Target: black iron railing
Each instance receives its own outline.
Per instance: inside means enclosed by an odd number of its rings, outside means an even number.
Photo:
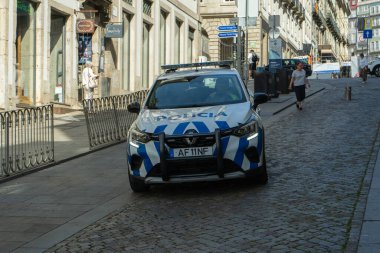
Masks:
[[[107,97],[83,101],[83,106],[87,125],[90,149],[98,148],[116,143],[121,141],[126,140],[129,128],[133,122],[137,117],[137,114],[135,114],[128,112],[127,107],[131,102],[138,102],[142,104],[146,97],[148,92],[147,90],[142,90],[127,95]]]
[[[48,104],[47,106],[11,111],[0,113],[0,160],[1,166],[0,175],[0,179],[25,172],[26,171],[40,167],[54,161],[54,135],[53,106]]]

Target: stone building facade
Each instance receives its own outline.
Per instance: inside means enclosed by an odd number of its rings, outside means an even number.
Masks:
[[[261,57],[259,65],[264,65],[268,64],[268,50],[270,37],[270,32],[273,24],[270,24],[270,15],[278,15],[280,18],[280,23],[278,27],[280,33],[279,37],[282,41],[282,58],[291,58],[302,55],[311,55],[314,62],[339,61],[346,60],[348,56],[347,45],[347,18],[350,12],[347,2],[344,0],[335,1],[327,0],[260,0],[259,13],[255,26],[248,27],[248,48],[253,49]],[[202,17],[202,26],[209,42],[209,54],[211,60],[221,59],[224,45],[233,42],[218,38],[217,26],[230,24],[230,18],[237,17],[237,5],[238,1],[230,0],[200,0],[200,14]]]
[[[149,87],[155,78],[163,71],[159,67],[164,64],[180,63],[198,60],[201,50],[201,37],[200,18],[198,14],[198,0],[52,0],[2,0],[0,4],[0,108],[8,110],[18,107],[39,105],[54,103],[58,106],[70,108],[80,108],[84,94],[81,82],[81,73],[85,62],[91,60],[94,66],[94,72],[99,75],[98,86],[95,90],[95,96],[100,97],[124,94]]]
[[[350,60],[350,55],[348,51],[348,47],[349,43],[348,38],[348,18],[351,12],[347,1],[343,0],[334,1],[330,0],[316,0],[313,4],[313,19],[315,23],[314,29],[315,37],[318,47],[315,52],[316,58],[318,62],[327,62],[346,61]]]
[[[358,1],[356,5],[352,6],[352,12],[349,18],[349,36],[350,50],[349,50],[352,55],[358,55],[362,53],[369,56],[369,60],[374,59],[380,57],[380,0],[370,0],[368,1]],[[372,30],[372,38],[367,41],[363,36],[361,29],[368,29]],[[358,18],[364,18],[364,27],[362,27],[359,32],[358,25]]]

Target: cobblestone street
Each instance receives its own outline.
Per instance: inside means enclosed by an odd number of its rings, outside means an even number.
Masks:
[[[123,208],[109,215],[52,248],[47,252],[293,252],[341,252],[346,250],[353,217],[364,177],[367,171],[373,168],[372,154],[377,154],[378,146],[376,141],[379,129],[380,109],[378,79],[371,79],[363,88],[357,80],[351,80],[353,101],[344,100],[343,95],[346,81],[340,80],[324,80],[327,88],[318,95],[307,100],[303,111],[297,111],[295,106],[277,115],[270,125],[266,126],[266,149],[269,178],[269,182],[266,186],[252,185],[243,180],[236,181],[165,186],[154,186],[148,193],[134,195],[134,202],[126,204]]]

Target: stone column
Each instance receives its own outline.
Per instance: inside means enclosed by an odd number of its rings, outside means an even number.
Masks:
[[[13,0],[0,1],[0,108],[7,110],[15,109],[17,101],[15,91],[15,50],[14,46],[15,42],[16,18],[17,17],[16,8],[16,2]]]

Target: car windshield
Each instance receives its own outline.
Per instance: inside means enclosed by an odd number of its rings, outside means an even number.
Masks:
[[[158,80],[155,85],[147,101],[147,105],[148,109],[159,109],[182,108],[208,106],[242,103],[247,101],[246,97],[239,81],[236,75],[228,74],[221,74],[217,75],[207,75],[180,77],[182,78]]]

